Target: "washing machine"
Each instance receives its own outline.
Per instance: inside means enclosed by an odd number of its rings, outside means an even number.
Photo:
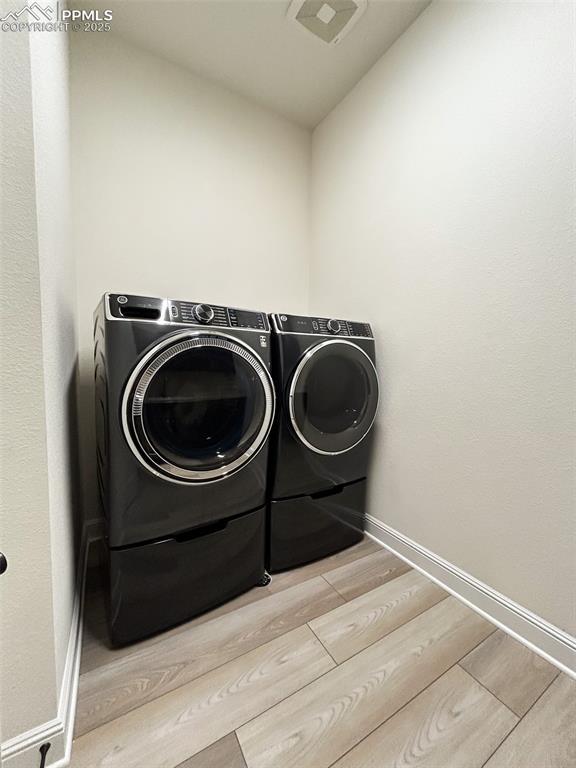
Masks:
[[[336,319],[275,314],[271,316],[273,335],[273,356],[278,412],[272,443],[272,456],[270,466],[267,547],[267,563],[270,571],[279,571],[329,555],[360,541],[363,536],[367,479],[370,463],[373,426],[379,401],[379,383],[375,363],[375,348],[371,327],[368,323]]]
[[[113,644],[128,643],[183,621],[222,602],[261,582],[265,573],[265,512],[268,444],[276,403],[270,371],[270,325],[265,313],[189,301],[111,293],[103,296],[94,317],[98,484],[105,520],[110,586],[110,625]]]

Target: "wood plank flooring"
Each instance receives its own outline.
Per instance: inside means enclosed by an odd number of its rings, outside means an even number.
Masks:
[[[576,682],[565,675],[560,675],[556,679],[521,721],[509,738],[505,740],[486,765],[487,768],[571,768],[576,765]]]
[[[86,596],[85,629],[72,768],[368,768],[572,768],[576,763],[576,682],[555,669],[368,538],[355,547],[318,562],[274,576],[269,586],[255,589],[221,607],[168,632],[124,649],[108,648],[102,586],[96,569],[91,570]]]
[[[77,765],[88,768],[104,765],[110,768],[136,768],[147,765],[169,768],[178,764],[231,732],[334,667],[334,663],[308,627],[304,625],[226,664],[87,733],[76,740]]]
[[[343,603],[343,599],[319,576],[298,585],[285,589],[280,600],[275,594],[245,606],[240,613],[232,612],[151,643],[146,643],[103,667],[90,670],[81,676],[76,719],[76,734],[80,735],[187,683],[213,669],[297,627]]]
[[[461,661],[461,665],[484,686],[493,692],[495,696],[519,716],[523,716],[555,678],[557,674],[556,668],[501,631],[497,631]]]
[[[325,573],[325,578],[345,599],[350,600],[407,572],[411,569],[406,563],[388,551],[380,550],[373,554],[330,570]]]
[[[337,610],[333,610],[310,622],[311,628],[334,659],[341,663],[448,596],[447,593],[416,571],[412,570],[395,579],[343,605]]]
[[[226,736],[182,763],[177,768],[247,768],[242,752],[235,733],[231,733]]]
[[[456,665],[334,764],[334,768],[381,768],[383,755],[391,766],[417,765],[421,768],[436,768],[447,766],[465,765],[469,768],[480,768],[516,724],[518,718],[469,675]],[[458,763],[461,755],[466,755],[465,761]]]
[[[289,768],[327,768],[341,756],[443,673],[492,632],[492,626],[453,598],[448,598],[336,668],[332,674],[301,690],[238,731],[239,741],[249,768],[264,768],[279,765]]]

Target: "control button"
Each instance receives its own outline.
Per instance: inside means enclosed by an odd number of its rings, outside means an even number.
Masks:
[[[288,320],[286,319],[288,319],[286,315],[281,315],[280,318],[281,321],[284,322]]]
[[[172,318],[177,318],[178,316],[178,307],[175,305],[171,305],[170,308],[170,314]]]
[[[197,320],[202,323],[209,323],[214,317],[214,311],[210,305],[204,304],[197,304],[194,309],[194,315]]]
[[[330,319],[327,324],[328,331],[333,334],[337,334],[341,330],[341,326],[339,321],[334,319]]]
[[[126,296],[122,295],[121,295],[117,297],[117,302],[122,305],[127,303],[128,302],[128,298]]]

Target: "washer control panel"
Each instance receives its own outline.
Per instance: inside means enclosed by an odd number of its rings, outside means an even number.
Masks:
[[[356,322],[333,318],[323,318],[278,314],[273,315],[275,327],[281,332],[286,333],[308,334],[345,337],[356,337],[373,338],[371,327],[368,323]]]
[[[201,326],[229,328],[241,328],[269,332],[267,314],[200,302],[185,301],[111,293],[106,295],[109,314],[112,319],[137,320]]]

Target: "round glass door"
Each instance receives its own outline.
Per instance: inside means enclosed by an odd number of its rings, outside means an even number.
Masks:
[[[289,410],[292,425],[299,439],[308,447],[318,453],[332,455],[346,452],[357,445],[368,433],[374,421],[377,409],[379,392],[378,379],[374,365],[366,353],[353,343],[341,340],[330,340],[317,345],[304,355],[293,376],[289,392]]]
[[[251,459],[263,445],[272,423],[274,395],[269,373],[259,357],[240,341],[220,334],[186,333],[173,338],[147,355],[134,372],[127,388],[124,405],[129,441],[137,456],[148,468],[182,482],[201,482],[221,478],[239,469]]]

